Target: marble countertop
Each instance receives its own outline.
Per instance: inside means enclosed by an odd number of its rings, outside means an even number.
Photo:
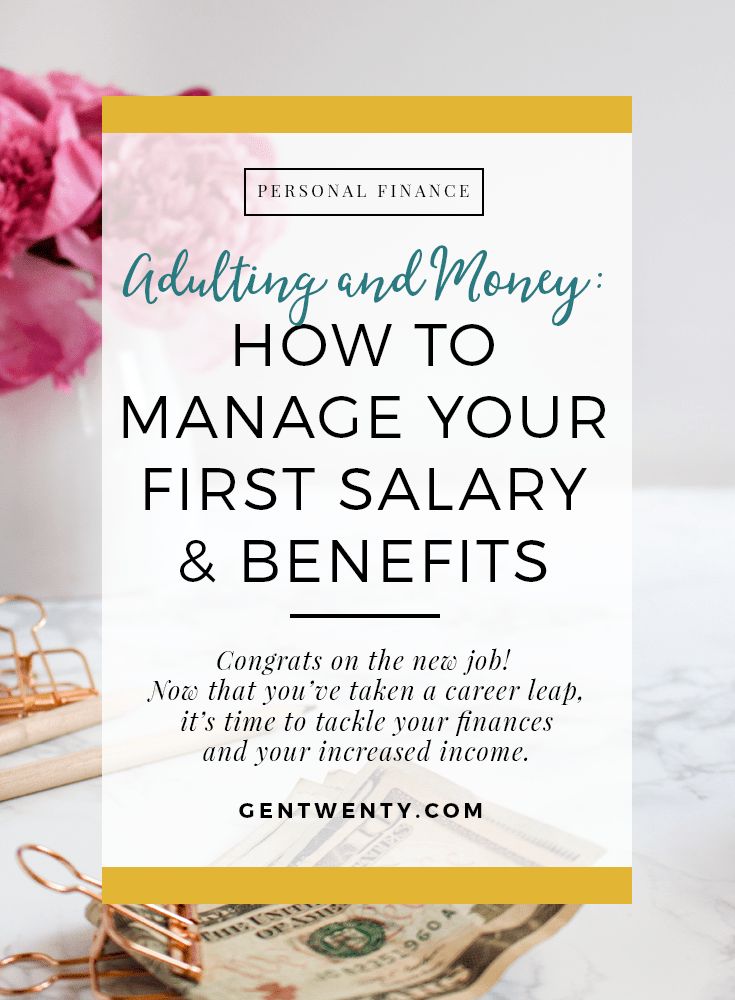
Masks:
[[[643,491],[635,494],[634,763],[634,906],[585,906],[559,934],[514,964],[491,993],[495,1000],[730,1000],[735,994],[735,716],[732,665],[735,642],[733,544],[735,540],[735,491]],[[62,956],[83,954],[90,941],[80,897],[54,895],[33,884],[14,862],[13,851],[21,842],[40,841],[69,856],[83,870],[97,875],[100,867],[100,786],[94,780],[0,804],[0,954],[31,949]],[[50,605],[49,639],[77,644],[99,665],[99,602],[75,601]],[[98,733],[91,729],[15,755],[13,764],[78,750],[97,741]],[[53,995],[60,1000],[79,994],[76,990],[58,987]]]

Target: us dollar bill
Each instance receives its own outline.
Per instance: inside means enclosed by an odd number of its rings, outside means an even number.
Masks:
[[[192,1000],[368,1000],[421,1000],[443,996],[468,1000],[486,993],[512,961],[550,936],[570,919],[577,907],[557,904],[525,905],[490,904],[380,905],[338,904],[203,904],[199,909],[203,974],[197,983],[173,973],[163,962],[149,956],[137,959],[167,987]],[[153,952],[165,950],[162,940],[153,932],[117,914],[115,918],[119,940],[141,944]],[[90,917],[97,922],[100,912],[93,908]]]
[[[562,905],[454,904],[231,904],[206,904],[199,908],[203,974],[198,984],[175,974],[163,961],[139,957],[146,969],[175,991],[194,1000],[229,1000],[234,996],[255,1000],[426,1000],[437,997],[478,998],[491,987],[512,960],[546,938],[570,919],[576,908]],[[308,819],[267,821],[215,863],[228,866],[340,866],[555,865],[589,864],[602,853],[599,847],[551,826],[501,807],[485,804],[481,819],[438,820],[418,832],[415,812],[386,819]],[[464,801],[466,790],[424,769],[368,766],[356,774],[342,771],[328,773],[323,784],[300,780],[290,795],[291,802],[412,802],[420,813],[425,802]],[[119,915],[114,918],[121,940],[141,944],[153,952],[165,953],[164,939]],[[92,906],[90,916],[96,923],[100,912]]]

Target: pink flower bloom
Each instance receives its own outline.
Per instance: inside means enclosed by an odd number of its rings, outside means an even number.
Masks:
[[[58,386],[67,387],[72,376],[83,373],[86,359],[100,344],[100,327],[81,307],[80,301],[90,296],[90,289],[72,269],[58,266],[41,259],[25,254],[15,260],[12,277],[0,277],[0,394],[29,385],[40,378],[51,375]]]
[[[49,241],[39,250],[50,259],[62,258],[96,275],[101,272],[101,247],[99,231],[101,183],[101,99],[104,94],[121,93],[112,87],[99,88],[69,74],[53,73],[34,80],[0,67],[0,254],[0,270],[7,274],[16,253],[42,241]]]
[[[73,75],[54,71],[41,78],[30,78],[0,67],[0,393],[22,386],[51,373],[58,384],[65,385],[71,375],[82,370],[85,356],[99,343],[99,328],[76,303],[91,294],[85,285],[67,269],[69,264],[91,275],[98,289],[101,272],[101,178],[102,170],[101,97],[123,92],[113,87],[100,87]],[[28,251],[36,258],[44,258],[56,265],[52,270],[33,267]],[[209,91],[194,89],[186,94],[206,95]],[[73,336],[73,323],[79,323],[78,336]],[[33,287],[34,279],[44,284],[42,289]]]
[[[243,216],[242,167],[267,168],[274,160],[273,146],[267,137],[236,133],[214,134],[151,134],[111,135],[106,137],[104,186],[106,194],[105,223],[105,282],[120,288],[133,259],[143,250],[151,255],[151,266],[158,275],[170,270],[183,247],[188,251],[187,274],[202,276],[211,273],[218,255],[225,249],[248,254],[248,259],[256,262],[264,246],[274,238],[283,222],[271,217]],[[183,343],[187,304],[185,299],[164,295],[152,306],[140,295],[124,300],[124,314],[129,318],[135,314],[142,325],[158,329],[177,329],[179,343]],[[192,332],[197,348],[185,352],[202,364],[204,354],[214,362],[230,349],[230,344]],[[239,219],[237,247],[230,247],[233,219]],[[111,301],[123,307],[123,300],[118,296]],[[275,171],[263,178],[275,180]]]
[[[19,128],[15,131],[8,127],[7,134],[0,141],[0,275],[10,275],[12,258],[35,243],[43,223],[52,188],[53,178],[50,149],[44,142],[39,130]]]

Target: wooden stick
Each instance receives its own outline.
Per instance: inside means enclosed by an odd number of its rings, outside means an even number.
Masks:
[[[51,788],[58,787],[98,776],[101,772],[101,751],[99,747],[92,747],[75,753],[58,756],[0,771],[0,802]]]
[[[32,714],[25,718],[0,725],[0,756],[74,732],[100,724],[101,720],[101,697],[94,696],[57,708]]]
[[[102,753],[100,747],[92,747],[78,752],[6,769],[0,769],[0,802],[56,787],[100,776],[102,772]],[[105,762],[105,773],[120,771],[187,754],[212,744],[212,735],[203,733],[167,734],[154,735],[142,742],[114,744],[106,749]],[[214,745],[231,745],[242,740],[244,734],[233,735],[224,743]],[[285,711],[276,713],[277,725],[271,732],[279,730],[285,717]],[[306,705],[306,711],[311,711],[314,706]]]

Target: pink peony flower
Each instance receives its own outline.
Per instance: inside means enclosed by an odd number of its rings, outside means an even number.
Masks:
[[[91,295],[89,286],[74,270],[25,254],[15,261],[12,277],[0,276],[0,395],[26,386],[50,374],[57,386],[67,387],[72,376],[83,372],[86,359],[100,344],[100,328],[79,303]]]
[[[170,269],[183,247],[188,252],[187,275],[209,275],[219,254],[227,247],[236,254],[245,253],[254,262],[265,245],[274,239],[283,222],[273,217],[243,216],[242,167],[268,168],[274,159],[274,149],[268,137],[241,133],[203,134],[151,134],[111,135],[106,137],[104,187],[106,193],[105,222],[105,282],[119,290],[133,259],[143,249],[152,256],[151,267],[160,275]],[[128,320],[135,317],[141,326],[160,331],[176,329],[178,354],[190,367],[217,364],[232,350],[229,337],[222,332],[203,338],[198,330],[187,323],[187,299],[162,295],[154,305],[147,304],[141,294],[124,300],[118,295],[112,297],[112,308],[119,307]],[[233,219],[239,219],[237,246],[231,246]],[[276,180],[275,169],[262,179]]]
[[[11,275],[11,262],[17,254],[29,248],[37,239],[43,223],[52,188],[53,176],[50,151],[38,132],[21,128],[16,130],[8,128],[6,136],[0,140],[0,275]]]
[[[100,87],[73,75],[54,71],[41,78],[30,78],[0,67],[0,393],[26,385],[49,373],[63,386],[71,375],[82,370],[85,356],[99,344],[99,328],[78,305],[78,300],[91,296],[89,290],[69,269],[69,264],[89,274],[98,284],[101,274],[101,177],[102,170],[101,97],[123,92],[111,86]],[[59,273],[36,267],[28,255],[50,261]],[[32,287],[35,279],[46,283],[46,292]],[[209,91],[194,89],[184,94],[206,95]],[[77,338],[71,332],[72,322],[80,324]],[[59,296],[58,302],[47,292],[51,289]]]
[[[7,274],[12,271],[12,259],[18,253],[39,243],[38,252],[52,260],[63,259],[99,277],[101,269],[100,219],[101,215],[101,99],[104,94],[121,93],[113,87],[97,87],[76,77],[61,73],[51,73],[40,79],[31,79],[0,67],[0,273]]]
[[[239,246],[255,256],[278,228],[278,222],[266,217],[242,216],[242,167],[265,167],[273,160],[273,148],[267,137],[239,133],[207,134],[153,134],[110,136],[106,159],[105,188],[109,195],[105,225],[109,260],[120,264],[111,269],[110,280],[116,280],[124,272],[134,253],[145,247],[160,270],[170,267],[183,246],[188,249],[190,268],[210,267],[231,236],[232,218],[241,218]],[[269,179],[275,180],[275,170]]]

